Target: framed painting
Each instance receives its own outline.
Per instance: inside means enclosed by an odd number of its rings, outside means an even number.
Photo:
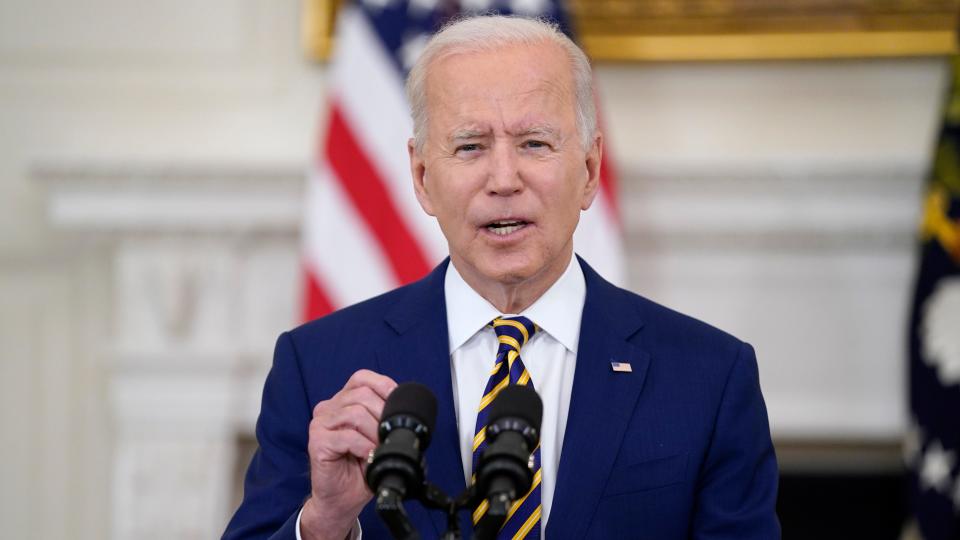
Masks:
[[[947,55],[957,52],[957,29],[959,0],[567,0],[580,42],[595,61],[702,61]],[[343,0],[303,0],[303,41],[308,58],[324,60],[331,49],[336,11]]]

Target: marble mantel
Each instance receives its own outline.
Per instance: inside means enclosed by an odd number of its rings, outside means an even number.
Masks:
[[[46,188],[49,221],[77,246],[94,245],[107,261],[97,289],[106,292],[111,331],[102,346],[112,427],[112,537],[116,539],[217,538],[233,508],[239,444],[252,433],[276,335],[297,324],[298,247],[303,171],[294,165],[179,165],[79,163],[38,166],[32,173]],[[637,292],[708,321],[752,342],[758,349],[762,383],[778,449],[797,441],[829,442],[830,451],[845,442],[882,450],[880,467],[899,467],[896,445],[907,421],[902,380],[902,330],[912,268],[913,238],[924,172],[922,165],[878,166],[863,163],[806,165],[791,163],[780,166],[675,166],[622,170],[621,204],[629,261],[629,286]],[[807,446],[784,467],[856,469],[858,463],[829,456],[812,461]]]
[[[143,163],[130,165],[73,164],[40,166],[32,174],[46,186],[49,220],[72,242],[96,247],[109,259],[107,285],[111,333],[100,352],[107,367],[108,400],[113,429],[111,494],[112,537],[116,539],[206,539],[218,537],[232,509],[237,438],[251,434],[258,410],[260,392],[277,334],[296,323],[297,247],[303,174],[294,166],[155,166]]]

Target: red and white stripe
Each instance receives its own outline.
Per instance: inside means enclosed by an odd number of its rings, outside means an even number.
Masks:
[[[406,145],[413,129],[400,76],[364,15],[348,5],[342,10],[338,21],[337,48],[331,62],[326,127],[307,181],[303,227],[304,317],[306,321],[421,278],[447,255],[447,245],[435,220],[422,211],[413,192]],[[576,250],[602,273],[617,283],[623,282],[623,257],[614,186],[607,177],[593,208],[583,214],[575,239]]]

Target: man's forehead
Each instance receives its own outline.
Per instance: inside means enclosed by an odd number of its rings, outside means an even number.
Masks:
[[[433,92],[428,91],[428,97],[435,93],[439,102],[448,106],[454,105],[472,107],[487,105],[495,103],[510,104],[536,103],[551,100],[568,101],[572,94],[572,89],[563,76],[559,74],[524,72],[496,71],[473,74],[459,74],[456,69],[436,74],[431,82],[430,86]]]
[[[428,73],[426,100],[428,122],[441,138],[452,140],[505,132],[510,135],[521,135],[528,133],[553,134],[575,122],[575,99],[573,95],[572,76],[566,56],[559,48],[545,43],[527,46],[511,46],[482,52],[455,54],[437,60]]]
[[[440,87],[427,94],[427,107],[451,118],[452,122],[468,127],[471,122],[485,121],[489,115],[513,117],[510,122],[526,125],[544,123],[549,123],[549,118],[568,109],[573,110],[574,102],[572,94],[559,81],[541,78],[537,79],[529,78],[525,81],[509,80],[503,85],[498,85],[489,81],[485,84],[473,84],[466,78],[462,80],[440,82]]]
[[[512,91],[515,97],[522,97],[525,92],[533,93],[540,91],[559,93],[568,93],[572,88],[572,66],[564,51],[554,43],[535,43],[506,45],[489,50],[454,52],[441,56],[430,63],[427,70],[427,85],[439,85],[450,91],[468,91],[474,88],[476,79],[504,81],[506,91]]]

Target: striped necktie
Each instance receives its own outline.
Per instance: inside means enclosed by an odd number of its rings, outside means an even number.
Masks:
[[[498,318],[491,322],[499,341],[499,345],[496,360],[479,406],[473,445],[473,470],[476,471],[479,459],[486,447],[485,435],[489,406],[499,392],[509,384],[528,385],[534,387],[529,374],[520,358],[520,350],[539,329],[533,322],[523,316],[508,318]],[[498,535],[498,539],[540,539],[541,503],[541,460],[539,444],[534,452],[534,478],[531,490],[515,502],[509,511],[508,516]],[[475,527],[487,510],[487,503],[485,499],[473,513],[473,522]]]

